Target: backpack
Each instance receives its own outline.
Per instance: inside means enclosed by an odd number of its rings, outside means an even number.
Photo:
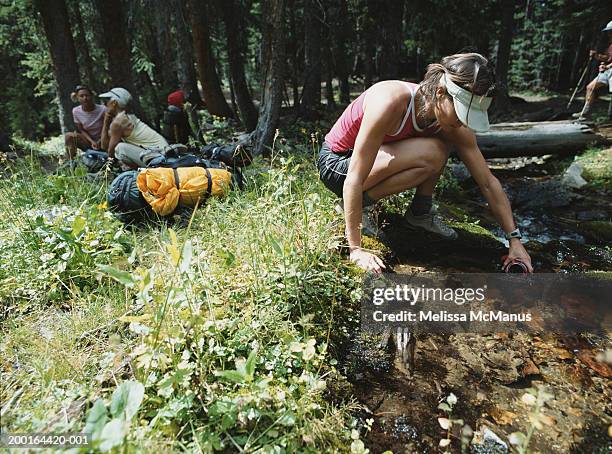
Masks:
[[[117,176],[110,185],[107,199],[110,211],[114,214],[117,219],[127,225],[140,225],[148,222],[163,221],[177,222],[183,225],[187,224],[194,209],[188,204],[182,204],[175,206],[171,212],[163,215],[158,214],[147,201],[139,188],[138,176],[147,172],[154,172],[163,168],[151,168],[147,169],[126,171]],[[196,166],[206,168],[207,185],[200,197],[205,200],[208,196],[224,193],[237,185],[241,187],[241,180],[235,180],[235,173],[228,172],[226,166],[222,163],[201,160],[201,164],[208,162],[210,166]],[[152,202],[160,198],[143,185],[143,188]],[[175,181],[178,174],[177,168],[171,167],[175,173]],[[226,189],[220,188],[218,184],[229,185]],[[141,177],[141,186],[145,180]]]
[[[120,221],[127,225],[140,224],[150,220],[154,220],[156,216],[151,208],[142,195],[137,185],[137,177],[140,171],[134,170],[121,173],[110,183],[107,199],[109,208]]]
[[[88,173],[97,173],[103,168],[106,163],[109,155],[105,152],[94,150],[88,149],[83,152],[81,156],[81,162],[87,169]]]
[[[217,163],[213,164],[210,160],[203,159],[194,155],[189,154],[187,155],[180,156],[173,158],[168,158],[161,156],[150,161],[147,167],[150,168],[170,168],[193,167],[208,167],[219,168]]]
[[[222,146],[218,144],[214,143],[202,147],[200,151],[201,155],[205,158],[214,161],[219,161],[224,163],[232,169],[248,166],[253,160],[250,146],[246,145],[238,144]]]
[[[174,105],[170,105],[164,111],[162,119],[162,135],[171,143],[180,143],[187,144],[191,131],[187,115],[187,113]]]

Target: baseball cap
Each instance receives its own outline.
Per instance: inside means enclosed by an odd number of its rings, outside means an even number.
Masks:
[[[612,22],[611,20],[604,29],[601,30],[603,31],[608,31],[612,30]]]
[[[105,93],[99,95],[100,98],[107,98],[112,99],[117,101],[122,108],[126,107],[130,102],[132,98],[131,94],[125,88],[117,87],[112,89]]]
[[[480,96],[459,86],[452,81],[446,72],[443,77],[447,92],[452,96],[454,105],[455,111],[459,119],[464,125],[477,132],[485,132],[489,130],[489,121],[487,111],[493,99],[487,96]]]

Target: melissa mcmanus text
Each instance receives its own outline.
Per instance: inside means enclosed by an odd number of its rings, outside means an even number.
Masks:
[[[374,311],[372,315],[373,321],[378,322],[442,322],[465,322],[469,321],[484,322],[529,322],[533,319],[531,313],[512,314],[501,311],[471,311],[468,313],[454,313],[446,311],[421,311],[417,312],[405,311],[400,311],[388,313],[381,311]]]

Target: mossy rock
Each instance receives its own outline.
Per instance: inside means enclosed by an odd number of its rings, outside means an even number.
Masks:
[[[589,221],[585,222],[581,222],[578,228],[579,232],[585,236],[589,239],[595,242],[603,244],[608,244],[612,243],[612,222],[604,221]]]
[[[601,188],[612,192],[612,148],[606,149],[591,149],[576,158],[576,161],[580,163],[584,169],[582,175],[589,183],[590,186],[596,188]]]

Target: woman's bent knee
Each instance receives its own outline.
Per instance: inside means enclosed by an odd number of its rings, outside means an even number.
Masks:
[[[449,154],[449,149],[446,143],[440,139],[433,138],[429,145],[429,149],[427,155],[427,160],[430,167],[432,171],[437,172],[441,171],[444,167],[448,158]]]

